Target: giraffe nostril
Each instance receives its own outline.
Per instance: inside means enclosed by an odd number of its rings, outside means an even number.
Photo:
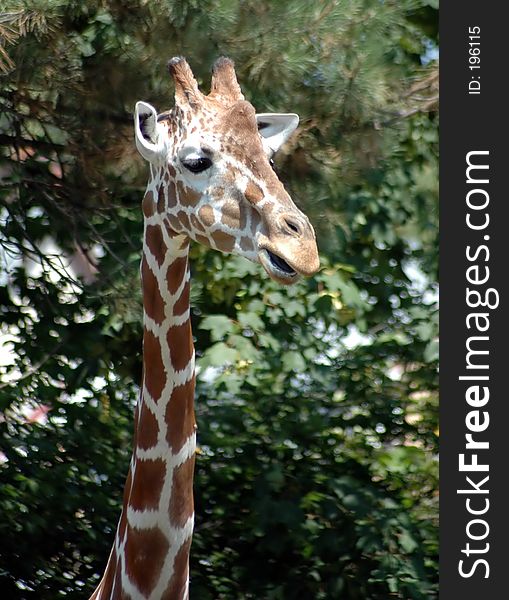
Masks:
[[[284,218],[284,222],[287,228],[292,232],[298,235],[301,235],[302,231],[300,226],[295,220],[287,218]]]

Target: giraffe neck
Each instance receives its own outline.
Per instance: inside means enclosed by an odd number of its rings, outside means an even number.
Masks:
[[[189,585],[189,555],[194,519],[193,494],[193,477],[196,440],[194,410],[194,351],[190,321],[188,252],[189,239],[172,231],[165,220],[163,207],[167,202],[167,187],[161,185],[161,177],[155,177],[149,185],[143,202],[144,222],[144,239],[141,269],[144,316],[143,359],[143,382],[135,417],[134,449],[124,493],[123,509],[110,559],[103,580],[92,598],[96,600],[124,598],[159,600],[187,600]]]

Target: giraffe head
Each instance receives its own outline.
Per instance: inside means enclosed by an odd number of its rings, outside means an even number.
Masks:
[[[254,107],[245,99],[237,82],[232,60],[219,58],[213,68],[211,90],[207,96],[201,92],[189,66],[183,58],[174,58],[168,63],[175,85],[175,105],[173,109],[158,116],[155,109],[147,103],[137,102],[135,114],[135,137],[138,150],[151,165],[152,177],[145,200],[144,208],[145,214],[159,213],[169,231],[185,235],[194,240],[221,251],[238,254],[262,265],[270,277],[283,284],[293,283],[301,275],[312,275],[320,267],[314,231],[308,219],[295,205],[271,166],[273,153],[290,137],[299,122],[296,114],[256,114]]]

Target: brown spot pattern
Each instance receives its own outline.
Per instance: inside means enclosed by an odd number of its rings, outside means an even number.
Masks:
[[[191,517],[194,511],[193,494],[193,476],[195,456],[193,455],[175,469],[173,474],[172,489],[169,510],[170,521],[173,526],[181,528],[185,525],[186,521]]]
[[[236,202],[228,201],[224,203],[221,211],[222,215],[221,218],[221,222],[231,228],[235,229],[239,227],[240,219],[240,210],[239,206]]]
[[[242,198],[239,202],[240,220],[239,224],[239,228],[241,231],[245,230],[245,229],[247,225],[247,218],[248,210],[252,212],[255,212],[250,206],[246,204],[246,201]]]
[[[189,308],[190,304],[190,285],[188,281],[184,287],[182,292],[179,298],[175,303],[173,309],[173,316],[179,316],[185,313],[185,311]]]
[[[151,217],[154,213],[154,200],[152,191],[147,191],[143,199],[142,204],[143,215],[147,218]]]
[[[166,279],[167,279],[168,290],[172,296],[175,294],[182,282],[187,272],[188,265],[188,261],[187,257],[181,257],[174,260],[169,266]]]
[[[145,256],[142,257],[141,274],[143,286],[143,303],[146,314],[158,324],[162,323],[164,319],[164,310],[165,304],[160,292],[157,280],[148,264]]]
[[[119,523],[119,539],[123,541],[127,526],[127,515],[125,509],[123,509],[122,512]],[[130,490],[131,486],[127,487],[125,488]]]
[[[166,202],[165,189],[163,186],[159,189],[158,198],[157,209],[158,213],[164,213],[166,210]]]
[[[205,236],[199,234],[195,234],[195,241],[207,247],[210,247],[210,240]]]
[[[116,574],[112,593],[111,598],[118,600],[132,600],[130,596],[122,588],[122,582],[121,561],[119,557],[116,566]],[[105,597],[109,597],[107,594]]]
[[[251,203],[255,204],[262,200],[264,196],[263,192],[259,186],[251,181],[250,181],[247,186],[244,194],[247,200]]]
[[[252,239],[248,237],[244,236],[243,236],[240,241],[240,246],[242,250],[247,251],[253,251],[254,249],[254,244]]]
[[[176,554],[173,567],[173,574],[170,580],[168,587],[160,600],[181,600],[183,597],[183,591],[186,586],[188,576],[189,560],[189,555],[191,543],[191,538],[189,538],[181,547]]]
[[[192,357],[194,348],[193,345],[191,326],[189,319],[181,325],[170,327],[167,335],[167,339],[169,347],[171,360],[173,366],[175,370],[182,370],[188,365]]]
[[[153,333],[145,329],[143,343],[143,364],[145,385],[152,398],[156,401],[160,398],[166,381],[166,374],[161,354],[161,348],[160,343]]]
[[[168,185],[168,208],[172,208],[176,206],[177,202],[176,187],[173,181],[170,181]]]
[[[148,225],[145,230],[145,239],[148,247],[151,253],[156,260],[160,267],[164,261],[166,250],[163,237],[162,231],[160,226],[154,225]]]
[[[159,426],[156,417],[148,407],[145,402],[142,402],[141,413],[139,423],[137,430],[137,446],[144,450],[151,448],[156,445],[158,437]]]
[[[179,185],[179,198],[181,206],[192,206],[190,207],[196,206],[201,197],[201,194],[191,188]]]
[[[113,591],[111,595],[112,598],[118,598],[123,600],[122,595],[123,594],[121,586],[121,565],[120,560],[117,561],[117,569],[116,573],[113,587]],[[109,597],[107,592],[105,597]]]
[[[138,510],[156,509],[157,510],[166,472],[166,465],[165,461],[161,459],[148,460],[137,459],[136,466],[130,498],[129,504],[133,509]]]
[[[212,207],[209,205],[205,205],[200,208],[198,212],[198,216],[201,221],[205,227],[205,228],[209,228],[214,222],[214,213]]]
[[[167,424],[167,440],[171,447],[173,453],[178,453],[188,438],[195,430],[194,397],[195,382],[194,378],[182,385],[175,387],[172,392],[171,397],[166,409],[165,420]]]
[[[224,252],[230,252],[233,250],[235,243],[235,237],[231,235],[221,231],[215,231],[210,234],[216,245],[218,249]]]
[[[126,570],[130,580],[134,582],[141,592],[146,596],[150,595],[157,583],[169,546],[168,541],[160,530],[156,528],[145,530],[139,530],[129,526],[129,528],[125,550]]]
[[[177,213],[177,217],[185,230],[188,231],[191,229],[188,215],[184,211],[180,211]]]
[[[203,232],[206,230],[198,219],[195,214],[191,214],[190,217],[190,221],[193,228],[198,231]]]
[[[170,226],[173,231],[173,236],[171,232],[169,235],[173,237],[176,234],[180,233],[182,231],[182,227],[180,222],[178,218],[174,215],[169,213],[168,218]]]

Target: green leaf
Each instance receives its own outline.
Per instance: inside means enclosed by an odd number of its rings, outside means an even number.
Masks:
[[[296,315],[299,315],[303,317],[306,315],[306,312],[304,304],[301,300],[289,300],[284,303],[284,311],[288,317],[292,318]]]
[[[407,530],[402,530],[398,538],[401,546],[405,552],[410,553],[414,552],[418,546],[417,542]]]
[[[242,312],[238,314],[238,319],[241,327],[245,328],[249,328],[256,332],[262,331],[265,327],[263,322],[259,316],[259,315],[253,312]]]
[[[439,356],[439,342],[436,340],[431,340],[426,346],[424,352],[423,357],[426,362],[432,362],[438,360]]]
[[[292,371],[301,372],[305,370],[306,366],[305,361],[300,352],[294,351],[288,351],[283,354],[282,361],[282,366],[284,371]]]
[[[222,342],[220,342],[213,345],[206,350],[200,362],[202,367],[209,366],[221,367],[226,365],[235,363],[239,356],[237,350],[231,348]]]
[[[224,315],[209,315],[202,319],[199,326],[202,329],[211,331],[211,337],[212,341],[219,341],[234,330],[234,324],[231,319],[230,319]]]

